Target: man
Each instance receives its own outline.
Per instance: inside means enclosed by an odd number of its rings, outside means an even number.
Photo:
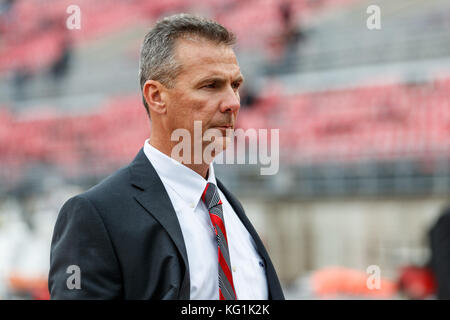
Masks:
[[[212,158],[229,144],[227,132],[234,128],[240,105],[238,91],[243,79],[233,50],[234,36],[222,26],[212,21],[189,15],[181,14],[162,19],[146,36],[141,49],[140,76],[143,101],[152,124],[151,135],[131,164],[117,172],[86,192],[67,201],[61,210],[56,223],[52,241],[49,286],[51,299],[284,299],[280,284],[267,252],[239,202],[214,175],[214,166],[202,154],[212,143]],[[177,149],[178,141],[172,141],[172,134],[178,130],[189,134],[185,141],[189,147]],[[194,130],[201,124],[202,133],[213,130],[214,141],[209,144]]]

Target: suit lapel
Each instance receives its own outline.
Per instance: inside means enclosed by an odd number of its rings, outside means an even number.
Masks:
[[[186,297],[181,299],[189,299],[190,288],[189,269],[187,254],[181,229],[177,216],[170,199],[165,189],[163,184],[156,171],[146,156],[142,148],[136,157],[130,165],[131,179],[131,184],[141,190],[134,197],[142,207],[148,211],[165,229],[174,243],[182,257],[186,272],[180,290]]]
[[[263,257],[265,260],[265,250],[259,237],[256,231],[249,220],[245,214],[244,210],[240,203],[224,186],[220,181],[220,180],[216,178],[217,183],[219,188],[223,193],[244,225],[254,240],[258,251]]]

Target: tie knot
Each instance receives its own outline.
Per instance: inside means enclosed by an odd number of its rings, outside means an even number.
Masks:
[[[202,195],[202,199],[206,205],[208,209],[208,210],[218,205],[221,205],[222,203],[220,199],[216,185],[212,183],[208,183],[206,186],[204,191]]]

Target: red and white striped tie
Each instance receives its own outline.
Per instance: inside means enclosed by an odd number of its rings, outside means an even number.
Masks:
[[[231,270],[230,257],[229,253],[227,236],[224,221],[222,203],[219,196],[217,187],[213,183],[208,183],[202,195],[202,199],[205,203],[208,209],[216,237],[218,246],[218,265],[219,294],[220,300],[237,300]]]

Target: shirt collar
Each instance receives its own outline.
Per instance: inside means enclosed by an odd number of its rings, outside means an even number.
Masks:
[[[194,208],[197,205],[208,182],[216,184],[213,163],[210,164],[209,168],[208,179],[206,180],[196,172],[158,150],[149,143],[149,139],[147,139],[144,144],[144,152],[147,157],[155,169],[162,181],[167,185],[185,201],[189,204],[194,204]]]

